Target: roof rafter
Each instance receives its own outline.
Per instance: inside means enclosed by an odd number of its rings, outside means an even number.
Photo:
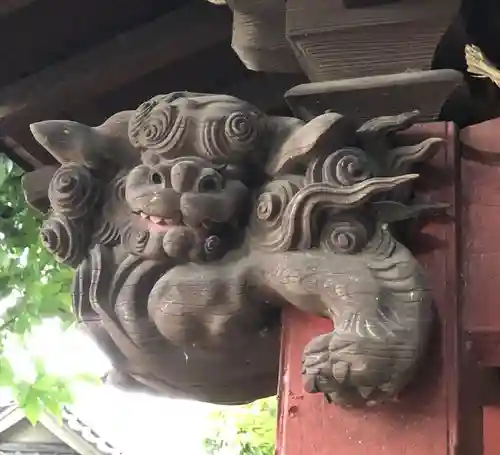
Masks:
[[[230,43],[231,35],[231,13],[223,9],[212,6],[205,2],[195,2],[129,32],[119,35],[102,45],[27,77],[12,85],[0,90],[0,136],[9,135],[9,130],[15,130],[46,117],[55,111],[63,109],[75,97],[90,99],[118,88],[140,77],[159,69],[173,64],[179,60],[225,41]]]

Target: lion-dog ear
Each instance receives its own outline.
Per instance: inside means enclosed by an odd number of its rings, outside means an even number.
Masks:
[[[266,167],[267,175],[274,176],[289,173],[300,163],[307,164],[313,155],[330,152],[347,145],[352,145],[351,142],[355,139],[356,125],[345,117],[335,113],[326,113],[313,119],[307,123],[300,122],[295,119],[279,118],[274,119],[275,125],[281,139],[280,143],[276,143]]]
[[[25,174],[22,179],[22,186],[25,199],[29,206],[42,213],[47,213],[50,208],[50,204],[48,196],[48,189],[53,176],[57,170],[59,166],[45,166],[34,171]]]
[[[140,163],[140,151],[132,146],[128,136],[128,123],[133,111],[122,111],[109,118],[100,126],[92,127],[74,121],[56,120],[43,121],[30,125],[31,132],[36,140],[53,156],[62,164],[71,162],[85,165],[91,168],[97,168],[112,163],[121,168],[131,168]]]

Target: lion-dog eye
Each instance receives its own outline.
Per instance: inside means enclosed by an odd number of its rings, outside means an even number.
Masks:
[[[213,192],[222,190],[224,185],[224,178],[220,173],[213,169],[205,169],[200,176],[197,183],[197,191],[201,193]]]
[[[149,183],[155,185],[161,186],[166,188],[171,186],[171,182],[170,167],[160,165],[156,166],[152,166],[149,172]]]

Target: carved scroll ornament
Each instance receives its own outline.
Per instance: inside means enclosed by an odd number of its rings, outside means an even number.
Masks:
[[[126,388],[143,388],[157,393],[218,403],[240,403],[275,394],[278,368],[280,311],[286,304],[331,319],[336,329],[311,341],[303,353],[303,379],[307,391],[325,393],[332,402],[347,406],[374,404],[393,397],[408,383],[424,351],[432,319],[432,300],[423,272],[410,252],[391,235],[389,223],[412,215],[420,209],[405,204],[413,180],[412,165],[433,155],[442,139],[432,138],[410,146],[397,146],[393,137],[416,122],[416,112],[374,119],[360,125],[340,115],[328,112],[307,123],[299,119],[267,116],[248,103],[230,96],[177,92],[152,98],[133,111],[118,114],[97,129],[65,121],[46,121],[31,125],[35,138],[62,163],[47,188],[52,210],[41,232],[42,242],[58,260],[76,268],[73,292],[74,309],[78,317],[112,359],[116,370],[109,377]]]

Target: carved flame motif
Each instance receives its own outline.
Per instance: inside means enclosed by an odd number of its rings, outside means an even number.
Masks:
[[[400,185],[412,180],[415,176],[411,175],[389,178],[375,178],[367,179],[349,186],[339,186],[335,181],[333,185],[328,179],[330,174],[322,175],[325,181],[307,184],[296,192],[279,214],[278,219],[264,227],[258,212],[253,219],[254,243],[256,247],[272,251],[302,250],[314,247],[317,235],[320,218],[327,213],[335,218],[336,213],[362,205],[371,198],[373,194],[391,190]],[[258,197],[261,203],[264,197],[264,203],[271,201],[278,201],[281,195],[279,192],[264,192]],[[259,204],[256,209],[262,211],[262,205]],[[277,231],[273,226],[278,226]],[[264,191],[269,191],[267,187]]]
[[[412,254],[392,236],[388,222],[416,214],[416,210],[405,205],[404,191],[418,175],[410,173],[412,164],[425,160],[438,150],[441,140],[433,137],[412,145],[398,143],[398,132],[410,127],[417,119],[415,112],[373,119],[361,125],[338,114],[328,113],[306,122],[296,119],[266,116],[248,103],[229,96],[178,92],[152,98],[129,115],[128,137],[120,136],[102,162],[114,160],[114,166],[101,170],[94,143],[108,144],[108,128],[73,128],[76,134],[99,135],[99,143],[94,137],[76,138],[83,146],[78,162],[65,162],[47,188],[52,211],[40,234],[44,245],[59,260],[76,268],[74,303],[76,313],[113,360],[120,384],[132,389],[143,389],[173,396],[227,404],[242,403],[275,393],[279,352],[279,311],[286,304],[333,319],[335,330],[311,341],[304,351],[303,366],[304,387],[311,393],[326,393],[330,400],[341,405],[370,405],[390,399],[406,385],[423,354],[432,320],[432,299],[423,273]],[[135,146],[143,161],[132,168],[118,151],[122,143]],[[38,138],[59,137],[60,123],[44,123]],[[75,156],[57,141],[57,157]],[[92,161],[92,171],[81,164]],[[43,143],[51,151],[50,140]]]

